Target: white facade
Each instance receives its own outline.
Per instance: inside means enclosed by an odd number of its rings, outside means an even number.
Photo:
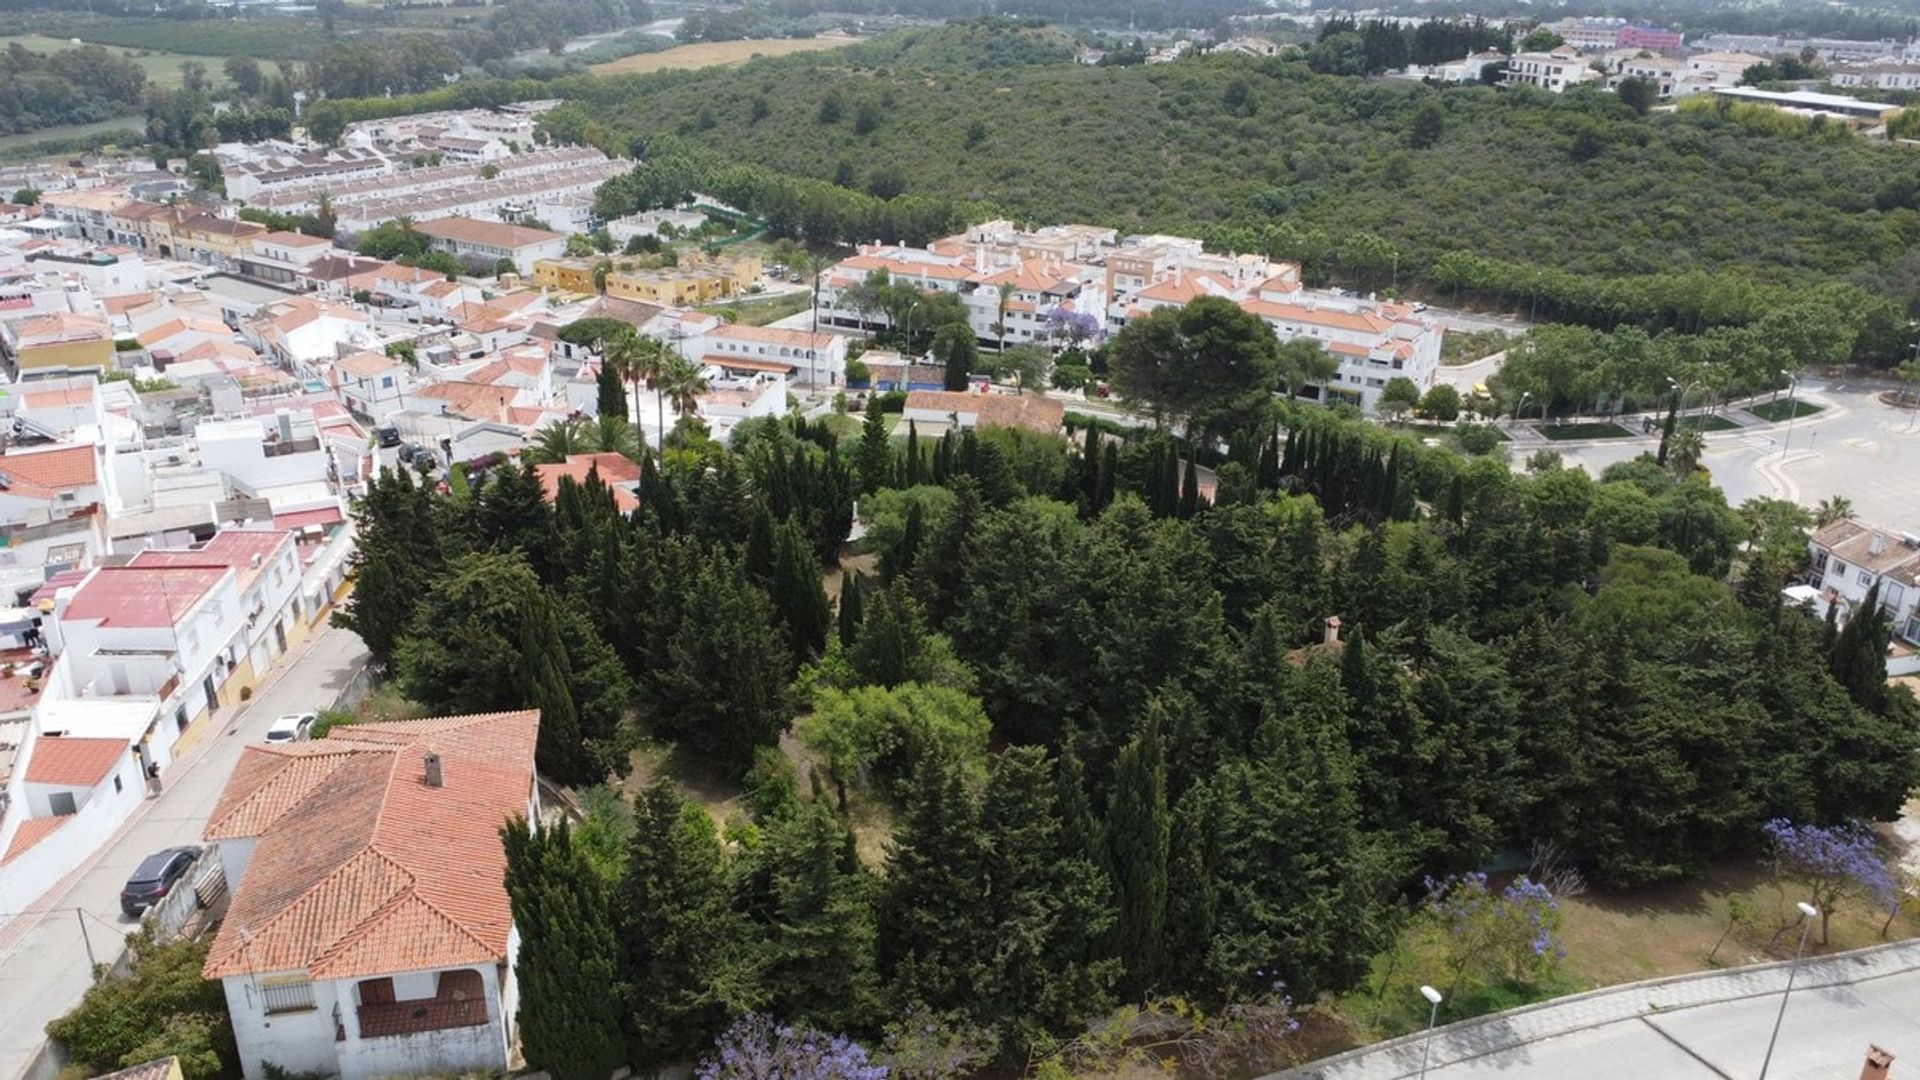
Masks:
[[[1895,634],[1915,644],[1920,644],[1920,536],[1874,529],[1846,519],[1818,529],[1810,540],[1811,584],[1818,590],[1823,605],[1839,604],[1843,616],[1850,616],[1875,586],[1879,586],[1878,602],[1890,617]]]
[[[240,490],[252,494],[299,484],[324,483],[339,471],[330,448],[321,438],[311,412],[292,413],[284,410],[269,418],[244,418],[203,422],[194,429],[204,467],[218,471]]]
[[[1562,93],[1569,87],[1598,79],[1600,75],[1591,68],[1588,60],[1572,47],[1562,46],[1548,52],[1519,52],[1511,58],[1506,74],[1506,84],[1534,86],[1552,93]]]

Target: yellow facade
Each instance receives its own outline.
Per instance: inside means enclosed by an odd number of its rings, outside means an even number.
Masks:
[[[535,261],[533,278],[536,285],[580,293],[590,294],[596,291],[593,280],[594,263],[586,260],[572,259],[551,259]]]
[[[729,297],[739,291],[740,286],[733,278],[723,273],[702,270],[690,271],[669,269],[660,271],[647,271],[609,274],[606,279],[606,295],[623,299],[668,306],[687,306]]]
[[[109,370],[113,367],[114,349],[111,339],[103,337],[98,339],[23,346],[17,352],[16,360],[20,372],[61,370],[80,371],[90,369]]]

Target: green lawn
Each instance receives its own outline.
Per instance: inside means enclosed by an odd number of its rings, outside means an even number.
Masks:
[[[220,59],[206,56],[195,56],[179,53],[131,48],[117,45],[103,45],[111,52],[132,59],[143,69],[149,82],[167,88],[177,88],[182,84],[181,65],[188,61],[197,61],[206,67],[212,82],[217,86],[222,80]],[[0,36],[0,49],[15,43],[32,52],[44,54],[68,50],[79,47],[75,39],[61,38],[38,34]]]
[[[1795,398],[1767,402],[1749,407],[1746,411],[1765,420],[1777,422],[1808,416],[1821,411],[1821,405]]]
[[[44,128],[29,132],[0,136],[0,161],[18,161],[46,155],[36,153],[34,149],[44,143],[83,139],[116,131],[124,131],[128,135],[124,141],[130,144],[144,141],[143,121],[137,117],[127,117],[86,124],[66,125]]]
[[[742,325],[763,326],[807,310],[811,302],[811,293],[804,291],[765,296],[753,296],[734,302],[708,305],[701,308],[703,312],[722,315],[730,311],[737,314],[736,322]]]
[[[1678,422],[1679,427],[1694,428],[1710,433],[1739,429],[1740,425],[1724,416],[1715,414],[1711,416],[1682,418]]]
[[[1608,439],[1629,437],[1634,434],[1617,424],[1610,422],[1589,422],[1583,423],[1539,425],[1537,430],[1548,439],[1556,441],[1598,439]]]

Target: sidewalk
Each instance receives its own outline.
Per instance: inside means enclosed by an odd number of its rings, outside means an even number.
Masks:
[[[365,646],[350,631],[323,627],[293,648],[257,688],[251,701],[210,722],[221,725],[187,752],[168,770],[162,795],[143,802],[113,836],[27,912],[0,926],[0,1080],[19,1078],[40,1052],[46,1023],[69,1010],[93,981],[79,921],[85,919],[96,960],[109,965],[124,951],[123,936],[136,926],[119,911],[118,892],[127,875],[147,853],[174,845],[195,844],[244,747],[261,738],[274,715],[328,707],[365,661]]]
[[[1646,1030],[1648,1039],[1672,1039],[1649,1018],[1659,1015],[1663,1021],[1678,1011],[1763,997],[1777,999],[1786,987],[1788,963],[1780,962],[1728,970],[1665,978],[1597,990],[1438,1028],[1433,1038],[1428,1072],[1527,1047],[1531,1044],[1632,1021],[1649,1020],[1631,1030]],[[1920,941],[1909,940],[1803,962],[1794,983],[1795,1000],[1804,991],[1849,985],[1920,971]],[[1418,1074],[1426,1033],[1417,1033],[1318,1061],[1277,1075],[1272,1080],[1382,1080]]]

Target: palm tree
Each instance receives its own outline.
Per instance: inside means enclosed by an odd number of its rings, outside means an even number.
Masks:
[[[564,462],[571,455],[596,452],[600,449],[599,433],[592,423],[576,418],[553,422],[539,429],[532,442],[522,454],[525,459],[534,464],[550,464]]]
[[[1003,355],[1006,350],[1006,315],[1009,300],[1017,288],[1012,281],[1003,282],[997,287],[998,297],[997,311],[998,316],[995,328],[998,339],[998,351]]]
[[[639,358],[644,346],[643,341],[634,334],[622,333],[600,342],[602,361],[613,373],[615,378],[631,386],[633,405],[629,408],[637,408],[637,397],[640,374],[638,370]]]
[[[697,408],[700,397],[709,390],[708,381],[699,366],[684,358],[676,356],[662,374],[657,389],[672,399],[679,421],[684,422]],[[686,426],[681,422],[681,450],[686,448]]]
[[[1817,505],[1813,513],[1813,520],[1816,527],[1824,527],[1835,522],[1852,517],[1854,511],[1850,500],[1843,496],[1835,495],[1824,499]]]
[[[1668,442],[1668,465],[1678,478],[1685,479],[1696,470],[1705,448],[1703,434],[1697,426],[1688,426],[1677,429]]]
[[[810,281],[812,292],[811,329],[813,333],[818,333],[818,307],[822,273],[829,263],[825,257],[817,254],[807,253],[799,260]]]

